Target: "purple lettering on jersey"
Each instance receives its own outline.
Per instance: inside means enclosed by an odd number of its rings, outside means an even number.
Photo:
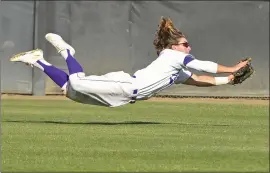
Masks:
[[[169,85],[170,84],[173,84],[174,81],[171,76],[170,81]]]
[[[183,62],[185,66],[189,63],[195,59],[192,55],[188,54],[190,55],[185,56],[184,61],[185,62]]]

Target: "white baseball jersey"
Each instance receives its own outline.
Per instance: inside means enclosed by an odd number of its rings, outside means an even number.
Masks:
[[[79,75],[77,74],[70,75],[69,79],[70,79],[67,92],[67,97],[75,101],[83,103],[113,107],[120,106],[131,102],[135,96],[137,100],[142,100],[147,99],[159,92],[169,87],[175,83],[182,83],[188,79],[193,74],[187,70],[187,67],[194,68],[201,71],[216,72],[218,66],[214,63],[209,61],[200,61],[195,59],[192,55],[170,49],[165,49],[160,54],[158,58],[145,68],[137,71],[133,76],[122,71],[109,73],[101,76],[94,76],[96,75],[86,76],[84,73]]]
[[[136,81],[138,89],[139,89],[137,99],[147,99],[159,92],[169,87],[176,82],[177,83],[181,83],[188,79],[192,74],[191,72],[186,69],[186,64],[190,62],[195,59],[192,56],[192,55],[177,51],[170,49],[166,49],[161,51],[159,57],[149,65],[145,68],[137,71],[134,75],[136,76]]]

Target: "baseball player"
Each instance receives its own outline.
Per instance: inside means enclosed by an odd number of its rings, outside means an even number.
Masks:
[[[223,66],[211,61],[205,61],[199,60],[190,54],[191,48],[185,36],[177,29],[173,25],[172,21],[168,18],[162,17],[157,30],[155,39],[153,43],[157,51],[158,56],[157,59],[147,66],[131,75],[122,71],[108,73],[100,76],[94,75],[86,76],[81,65],[77,61],[74,57],[75,52],[74,48],[63,40],[61,36],[53,33],[46,34],[45,39],[49,42],[56,48],[58,52],[65,60],[67,64],[69,75],[54,66],[45,60],[43,56],[43,51],[39,49],[21,53],[11,57],[10,61],[17,62],[22,62],[40,69],[52,79],[62,90],[65,95],[72,100],[82,103],[102,106],[113,107],[121,106],[130,103],[135,103],[136,100],[146,100],[163,90],[175,84],[181,84],[192,85],[200,87],[207,87],[227,84],[234,79],[233,73],[246,65],[249,61],[243,61],[231,67]],[[197,75],[190,72],[189,67],[196,70],[210,73],[231,73],[223,77],[215,77],[207,75]]]

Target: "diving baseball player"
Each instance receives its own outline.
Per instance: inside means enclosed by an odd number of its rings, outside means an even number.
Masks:
[[[60,87],[65,95],[72,100],[80,103],[112,107],[121,106],[130,103],[135,103],[136,100],[146,100],[163,90],[175,84],[181,84],[192,85],[200,87],[207,87],[228,84],[234,80],[234,73],[248,64],[248,60],[243,61],[231,67],[224,66],[210,61],[203,61],[196,59],[190,54],[191,48],[185,36],[179,30],[174,28],[172,21],[168,18],[162,17],[155,37],[154,44],[158,55],[157,59],[147,66],[131,75],[122,71],[108,73],[100,76],[94,75],[86,76],[81,65],[77,61],[74,57],[75,52],[74,48],[63,40],[61,36],[53,33],[49,33],[45,35],[46,40],[52,44],[67,63],[69,74],[68,74],[52,65],[43,58],[43,51],[39,49],[21,53],[11,57],[10,61],[17,62],[22,62],[41,69],[46,74]],[[199,76],[192,73],[187,69],[192,68],[201,71],[211,73],[232,73],[227,76],[221,77],[216,77],[203,75]]]

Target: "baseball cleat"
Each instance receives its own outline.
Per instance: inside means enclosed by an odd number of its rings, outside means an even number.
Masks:
[[[68,50],[66,49],[70,50],[71,55],[73,56],[75,53],[75,52],[74,48],[63,40],[62,37],[56,34],[52,33],[49,33],[45,35],[46,40],[49,42],[57,49],[58,53],[59,53],[64,50]]]
[[[28,64],[26,65],[31,65],[33,68],[33,64],[37,62],[39,60],[44,59],[43,55],[43,51],[40,49],[37,49],[29,51],[25,52],[22,52],[11,57],[10,60],[10,61],[15,62],[22,62]]]

